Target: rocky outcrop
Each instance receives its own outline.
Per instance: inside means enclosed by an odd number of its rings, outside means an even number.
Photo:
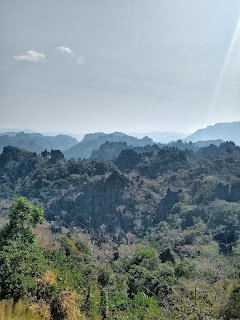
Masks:
[[[170,215],[171,210],[175,203],[182,201],[184,201],[184,195],[182,190],[180,189],[177,191],[176,192],[171,190],[169,187],[165,196],[161,201],[157,209],[156,214],[154,218],[154,223],[156,224],[160,222],[161,221],[167,221],[168,217],[169,213]]]
[[[234,182],[236,183],[233,183],[230,189],[229,200],[232,202],[239,202],[240,200],[240,178],[239,181]]]
[[[217,186],[217,187],[214,194],[214,198],[218,198],[219,199],[228,201],[229,199],[229,185],[227,184],[225,185],[221,183],[220,182]]]
[[[88,183],[75,189],[74,192],[69,192],[58,200],[51,203],[49,215],[53,217],[53,213],[57,215],[59,214],[61,218],[68,223],[82,227],[81,223],[96,230],[102,225],[106,225],[108,231],[114,232],[115,228],[123,228],[126,232],[132,230],[133,222],[135,218],[135,214],[134,212],[131,218],[131,224],[124,220],[124,212],[130,203],[124,198],[125,189],[129,187],[130,183],[129,179],[125,177],[118,171],[115,171],[107,176],[97,179],[92,183]],[[125,208],[123,211],[119,210],[119,207]]]

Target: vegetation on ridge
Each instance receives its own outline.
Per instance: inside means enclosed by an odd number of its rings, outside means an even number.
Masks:
[[[156,146],[122,151],[115,162],[94,159],[89,161],[78,162],[64,159],[60,152],[43,152],[41,156],[11,147],[6,148],[0,157],[1,205],[9,214],[9,222],[0,230],[0,276],[1,296],[0,313],[7,314],[14,319],[16,313],[47,319],[226,319],[240,319],[240,152],[234,145],[225,143],[225,147],[218,147],[216,154],[199,160],[192,159],[187,152],[171,148],[160,149]],[[15,200],[12,209],[6,209],[15,196]],[[43,221],[43,211],[40,207],[44,208],[45,216],[50,223]],[[22,196],[27,196],[32,203]]]

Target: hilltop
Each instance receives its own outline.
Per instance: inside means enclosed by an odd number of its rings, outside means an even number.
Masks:
[[[79,158],[83,159],[84,158],[90,158],[93,151],[99,149],[101,145],[108,141],[109,142],[126,142],[128,146],[136,147],[139,146],[143,147],[144,146],[153,144],[153,140],[147,137],[140,139],[130,136],[120,132],[116,132],[110,134],[100,133],[86,134],[82,141],[70,148],[64,151],[65,157],[69,159],[72,158],[78,159]]]
[[[218,123],[214,125],[210,126],[205,127],[207,128],[197,130],[197,131],[183,139],[183,140],[188,142],[190,141],[195,142],[201,140],[212,140],[221,139],[225,141],[232,141],[239,145],[240,145],[240,122],[233,122],[231,123]]]

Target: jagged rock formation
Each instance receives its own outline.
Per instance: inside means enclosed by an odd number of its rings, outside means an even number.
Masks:
[[[206,220],[212,204],[217,198],[231,203],[240,201],[240,181],[239,177],[240,159],[240,153],[238,148],[233,148],[229,151],[227,143],[225,148],[219,146],[217,155],[196,161],[189,158],[187,152],[172,148],[159,149],[156,145],[137,149],[123,150],[114,162],[97,159],[79,162],[65,159],[60,151],[43,151],[40,156],[34,153],[12,147],[5,147],[0,157],[0,199],[12,199],[18,196],[26,196],[45,208],[46,218],[59,224],[63,221],[71,226],[78,226],[84,230],[84,226],[99,233],[103,237],[110,234],[115,240],[123,241],[129,231],[137,236],[143,235],[148,227],[153,227],[162,221],[179,224],[183,228],[191,227],[199,219]]]
[[[108,141],[103,144],[102,144],[98,150],[93,150],[90,158],[93,159],[112,160],[118,156],[121,152],[122,151],[126,149],[130,149],[133,147],[129,146],[126,142],[110,142]]]

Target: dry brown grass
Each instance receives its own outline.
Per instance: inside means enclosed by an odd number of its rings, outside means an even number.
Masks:
[[[58,236],[52,233],[50,229],[50,225],[46,220],[44,223],[33,229],[33,231],[36,235],[38,245],[43,251],[48,250],[57,250],[60,248],[60,244],[57,238],[58,238]]]
[[[50,285],[57,285],[57,282],[55,273],[53,271],[47,270],[44,274],[42,278],[42,283],[45,285],[49,284]]]
[[[82,314],[81,313],[78,307],[77,300],[78,302],[79,297],[78,295],[72,292],[67,291],[63,291],[60,295],[61,307],[61,311],[63,315],[64,313],[64,319],[67,320],[84,320],[86,319],[84,315]]]
[[[0,301],[0,320],[44,320],[45,318],[34,312],[34,310],[29,309],[25,303],[21,300],[20,300],[14,305],[13,299],[9,299],[11,300],[4,300]]]
[[[45,301],[41,299],[37,302],[32,303],[30,306],[30,308],[34,313],[39,315],[41,319],[48,320],[52,319],[51,318],[50,305],[45,302]]]
[[[46,270],[42,278],[35,278],[35,280],[42,289],[46,288],[47,285],[57,285],[57,283],[56,276],[54,272],[50,270]]]

